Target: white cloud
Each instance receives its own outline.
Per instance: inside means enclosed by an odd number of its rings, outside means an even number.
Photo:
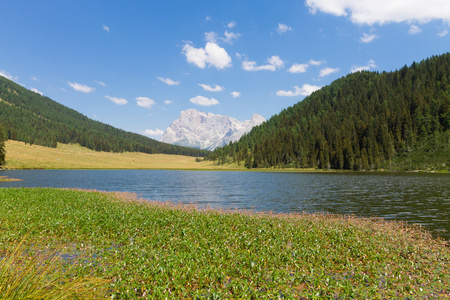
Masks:
[[[233,39],[237,39],[242,36],[241,34],[237,33],[236,33],[225,31],[224,36],[225,34],[225,38],[222,38],[222,40],[226,43],[232,44]]]
[[[137,100],[137,105],[141,107],[150,108],[157,103],[154,100],[147,97],[138,97],[134,99]]]
[[[162,82],[166,83],[168,85],[179,85],[180,83],[179,81],[175,81],[169,78],[166,78],[158,77],[156,78]]]
[[[95,80],[93,81],[100,85],[104,87],[107,85],[104,83],[105,82]]]
[[[361,37],[360,41],[364,43],[369,43],[376,39],[377,37],[378,39],[378,36],[374,34],[369,34],[363,33],[363,37]]]
[[[256,71],[267,70],[274,71],[278,69],[283,67],[285,63],[281,60],[279,56],[272,56],[267,59],[267,60],[269,64],[265,65],[257,66],[255,61],[250,61],[246,60],[242,62],[242,68],[247,71]]]
[[[34,81],[39,81],[39,80],[36,76],[32,76],[30,79]]]
[[[128,101],[126,99],[122,98],[113,97],[106,95],[105,98],[106,98],[118,105],[124,105],[128,103]]]
[[[333,73],[335,73],[339,71],[339,68],[332,68],[328,67],[323,69],[320,71],[319,77],[324,77]]]
[[[206,16],[205,19],[205,21],[211,21],[211,17],[210,16]]]
[[[310,65],[318,66],[322,64],[323,63],[325,62],[321,61],[316,61],[312,59],[307,63]]]
[[[231,94],[233,98],[237,98],[241,96],[241,93],[236,91],[234,91],[229,94]]]
[[[448,34],[448,30],[446,29],[438,33],[438,36],[443,37],[447,35]]]
[[[13,76],[9,73],[7,71],[1,70],[0,71],[0,76],[1,76],[13,81],[15,81],[19,78]]]
[[[75,83],[70,82],[66,82],[76,91],[77,91],[85,93],[89,93],[94,91],[95,89],[95,88],[87,86],[88,85],[81,84],[74,82]]]
[[[219,104],[218,100],[214,98],[209,98],[201,96],[197,96],[195,97],[190,99],[190,102],[197,105],[206,106],[210,106]]]
[[[143,134],[149,136],[160,136],[164,134],[164,130],[163,132],[162,130],[157,128],[158,129],[153,130],[151,129],[147,129],[143,131]]]
[[[313,85],[305,84],[301,87],[301,88],[297,86],[294,86],[294,91],[287,91],[281,90],[276,92],[276,95],[279,96],[286,96],[290,97],[297,96],[308,96],[314,92],[315,91],[319,90],[321,87]]]
[[[352,66],[351,70],[351,74],[352,73],[363,71],[368,71],[372,68],[376,68],[377,67],[374,61],[375,60],[369,60],[366,66],[358,66],[356,65]]]
[[[306,0],[305,5],[310,8],[310,13],[314,14],[319,11],[337,16],[343,16],[348,17],[353,23],[373,25],[378,23],[380,25],[393,22],[399,23],[402,22],[415,22],[426,23],[436,19],[444,20],[450,22],[450,1],[446,0],[379,0],[375,1],[371,0]]]
[[[234,21],[233,21],[227,24],[228,29],[229,27],[230,29],[235,27],[236,26],[236,22]]]
[[[183,49],[182,53],[185,54],[188,62],[194,64],[198,67],[204,69],[207,63],[209,67],[213,66],[219,69],[223,69],[231,66],[231,58],[228,54],[225,49],[212,42],[208,42],[204,48],[194,48],[190,43],[186,43]]]
[[[35,88],[30,88],[30,90],[36,93],[41,95],[41,96],[44,94]]]
[[[288,31],[292,31],[292,28],[289,26],[285,24],[279,23],[278,26],[277,31],[280,33],[278,34],[282,34]]]
[[[221,41],[227,43],[232,44],[234,39],[237,39],[243,35],[236,33],[225,31],[224,33],[224,37],[219,37],[217,33],[212,31],[210,32],[206,32],[205,35],[205,41],[213,43],[218,43],[216,42]]]
[[[287,71],[291,73],[304,73],[306,72],[309,65],[307,64],[293,64]]]
[[[107,32],[109,33],[110,32],[110,28],[108,26],[104,25],[103,24],[103,29]]]
[[[205,35],[205,41],[209,42],[216,43],[218,38],[218,34],[216,32],[212,32],[213,31],[209,32],[206,32]]]
[[[224,90],[224,87],[217,85],[217,84],[213,87],[209,85],[203,84],[199,84],[200,88],[201,87],[206,91],[215,92],[219,92]]]
[[[409,31],[408,29],[408,33],[411,35],[414,35],[421,32],[421,29],[419,27],[415,25],[411,25]]]
[[[174,102],[170,100],[166,100],[165,99],[164,104],[168,105],[173,103]]]

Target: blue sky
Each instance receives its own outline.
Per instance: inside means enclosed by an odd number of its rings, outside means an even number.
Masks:
[[[242,121],[250,119],[253,113],[258,113],[267,119],[303,99],[313,91],[349,73],[360,70],[381,71],[392,71],[428,57],[448,52],[450,48],[450,0],[352,0],[206,1],[202,0],[102,1],[6,0],[0,2],[0,74],[26,87],[44,95],[89,117],[125,130],[143,134],[159,140],[162,133],[179,115],[182,110],[194,108],[200,111],[231,116]]]

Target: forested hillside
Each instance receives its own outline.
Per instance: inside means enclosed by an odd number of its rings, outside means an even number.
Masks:
[[[196,149],[171,145],[154,140],[141,135],[121,130],[97,121],[92,120],[85,116],[50,99],[26,89],[10,80],[0,76],[0,127],[4,127],[6,138],[49,147],[56,147],[57,143],[74,143],[98,151],[158,153],[194,156],[204,156],[209,152]]]
[[[394,72],[360,72],[351,74],[338,80],[316,92],[295,105],[286,109],[263,124],[255,128],[237,142],[217,150],[208,157],[221,163],[235,161],[243,163],[249,168],[276,167],[288,167],[361,170],[381,169],[407,170],[418,169],[432,169],[449,170],[450,160],[450,52],[440,56],[435,56]]]
[[[5,148],[4,139],[3,130],[1,126],[0,127],[0,171],[5,162]]]

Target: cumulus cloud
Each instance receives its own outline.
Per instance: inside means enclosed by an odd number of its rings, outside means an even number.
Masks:
[[[373,68],[375,68],[377,67],[374,61],[375,60],[369,60],[366,66],[358,66],[356,65],[352,66],[351,71],[351,73],[359,72],[364,71],[368,71]]]
[[[236,26],[236,22],[234,21],[233,21],[229,23],[228,22],[227,27],[231,29],[232,28]]]
[[[363,33],[363,37],[361,37],[360,41],[363,43],[369,43],[376,39],[377,37],[378,39],[378,36],[374,34],[371,34]]]
[[[214,98],[208,98],[200,95],[190,99],[190,102],[197,105],[204,106],[210,106],[219,104],[218,100]]]
[[[234,39],[237,39],[243,35],[240,35],[242,34],[225,31],[224,33],[224,37],[219,37],[217,33],[215,32],[206,32],[205,35],[205,41],[213,43],[217,43],[219,41],[227,43],[232,44]]]
[[[322,64],[323,63],[325,62],[321,61],[316,61],[312,59],[307,63],[310,65],[318,66]]]
[[[426,23],[436,19],[444,20],[450,22],[450,2],[447,0],[430,0],[426,1],[420,0],[377,0],[379,1],[367,0],[306,0],[305,5],[310,8],[310,13],[314,14],[319,11],[337,16],[341,16],[348,17],[353,23],[370,25],[377,24],[384,24],[394,22],[398,23],[403,22],[415,22]]]
[[[76,91],[77,91],[85,93],[89,93],[94,91],[95,89],[95,88],[87,86],[88,85],[81,84],[74,82],[75,83],[70,82],[66,82]]]
[[[333,73],[335,73],[339,71],[339,68],[332,68],[328,67],[323,69],[320,71],[319,77],[324,77],[329,75]]]
[[[216,32],[212,32],[213,31],[209,32],[206,32],[205,35],[205,41],[209,42],[216,43],[218,38],[218,34]]]
[[[41,95],[41,96],[44,94],[35,88],[30,88],[30,90],[36,93]]]
[[[107,85],[103,82],[101,81],[100,81],[94,80],[96,83],[104,87]]]
[[[288,31],[292,31],[292,28],[289,26],[285,24],[279,23],[278,26],[277,30],[279,34],[282,34]]]
[[[170,100],[166,100],[165,99],[164,104],[168,105],[173,103],[174,102]]]
[[[438,33],[438,36],[443,37],[447,35],[448,34],[448,30],[446,29]]]
[[[112,97],[108,95],[106,95],[105,98],[106,98],[118,105],[124,105],[128,103],[128,101],[126,99],[122,98]]]
[[[143,131],[143,134],[149,136],[160,136],[164,134],[164,130],[163,132],[162,130],[157,128],[158,129],[153,130],[151,129],[147,129]]]
[[[307,64],[293,64],[287,71],[291,73],[304,73],[306,72],[309,65]]]
[[[166,78],[158,77],[156,78],[162,82],[166,83],[168,85],[179,85],[180,83],[179,81],[175,81],[169,78]]]
[[[418,26],[414,25],[411,25],[409,30],[408,32],[410,35],[414,35],[421,32],[421,30]]]
[[[242,36],[241,34],[237,33],[236,33],[225,31],[224,36],[225,34],[225,38],[221,39],[226,43],[232,44],[232,41],[235,39],[237,39]]]
[[[247,71],[256,71],[267,70],[274,71],[283,67],[285,63],[281,60],[279,56],[272,56],[267,59],[268,64],[266,65],[262,65],[258,66],[255,61],[250,61],[246,60],[242,62],[242,68]]]
[[[234,91],[229,94],[231,94],[233,98],[237,98],[241,96],[241,93],[236,91]]]
[[[294,91],[287,91],[281,90],[276,92],[276,95],[279,96],[285,96],[289,97],[300,96],[308,96],[311,94],[315,91],[320,89],[321,87],[313,85],[305,84],[304,84],[301,88],[297,86],[294,86]]]
[[[104,30],[109,33],[110,32],[110,28],[108,26],[104,25],[103,26],[103,30]]]
[[[32,76],[30,79],[34,81],[39,81],[39,80],[36,76]]]
[[[206,91],[215,92],[219,92],[224,90],[224,87],[217,85],[217,84],[213,87],[209,85],[203,84],[199,84],[200,88],[201,87]]]
[[[182,53],[186,55],[187,62],[193,64],[200,68],[205,68],[207,64],[209,67],[213,66],[218,69],[222,69],[232,66],[231,58],[228,54],[225,49],[212,42],[207,42],[205,48],[197,48],[193,47],[190,43],[186,43],[183,49]]]
[[[134,99],[137,100],[137,105],[141,107],[150,108],[157,103],[154,100],[147,97],[138,97]]]

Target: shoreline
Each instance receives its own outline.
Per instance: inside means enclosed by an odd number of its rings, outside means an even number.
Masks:
[[[421,298],[445,296],[449,294],[450,271],[447,267],[450,259],[450,248],[444,240],[433,237],[431,233],[421,228],[398,221],[342,215],[294,213],[282,214],[227,210],[200,209],[195,206],[145,200],[132,193],[121,193],[86,190],[45,188],[0,188],[0,218],[12,225],[0,228],[0,244],[6,253],[17,248],[17,244],[22,243],[25,254],[32,255],[44,249],[44,254],[59,253],[62,259],[55,266],[64,270],[70,265],[72,277],[87,276],[106,281],[104,289],[99,288],[97,297],[140,298],[201,298],[213,296],[220,298],[277,298],[281,292],[288,298],[314,298],[319,291],[322,298]]]

